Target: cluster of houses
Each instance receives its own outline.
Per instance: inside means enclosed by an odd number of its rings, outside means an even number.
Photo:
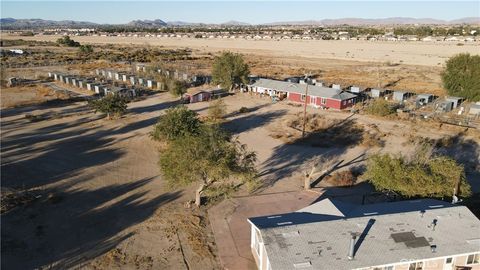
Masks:
[[[71,75],[55,72],[49,72],[48,76],[56,81],[73,86],[79,88],[86,89],[95,93],[102,96],[111,95],[117,95],[129,98],[132,98],[136,96],[137,92],[135,88],[130,88],[123,86],[115,86],[109,82],[105,83],[98,81],[93,78],[87,78],[80,76],[75,75]]]
[[[235,33],[224,31],[215,32],[197,31],[189,33],[182,32],[166,33],[125,32],[117,33],[97,32],[99,30],[91,29],[45,29],[43,34],[85,35],[98,36],[112,36],[136,38],[176,38],[219,39],[235,39],[258,40],[358,40],[381,41],[416,42],[416,41],[433,42],[478,42],[479,40],[477,36],[466,33],[464,35],[434,36],[423,37],[415,35],[396,35],[390,32],[376,35],[370,35],[366,34],[354,35],[347,31],[325,31],[314,33],[307,30],[301,33],[290,31],[271,31],[247,31]]]
[[[432,94],[416,94],[405,91],[393,91],[384,89],[366,88],[356,86],[352,86],[342,89],[341,85],[335,84],[326,87],[322,82],[311,79],[305,80],[298,77],[289,78],[284,81],[275,80],[255,77],[251,77],[251,82],[246,87],[246,91],[268,96],[276,100],[286,100],[296,103],[305,103],[310,106],[317,108],[328,109],[336,109],[340,110],[350,108],[358,102],[370,98],[384,98],[388,100],[392,100],[399,103],[403,103],[412,98],[416,108],[419,108],[434,103],[434,108],[436,112],[449,112],[460,106],[466,100],[461,97],[447,97],[443,100],[434,101],[438,98]],[[480,104],[470,104],[468,113],[474,115],[480,115]]]

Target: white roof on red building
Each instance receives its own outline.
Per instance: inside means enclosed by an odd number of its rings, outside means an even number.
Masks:
[[[307,84],[294,83],[283,81],[274,80],[261,78],[250,86],[259,87],[285,92],[296,93],[304,95],[306,92]],[[337,89],[314,85],[308,85],[308,95],[311,96],[320,97],[339,100],[346,100],[351,99],[356,97],[356,95]]]

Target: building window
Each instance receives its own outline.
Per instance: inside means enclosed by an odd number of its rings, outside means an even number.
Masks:
[[[467,265],[476,264],[480,263],[480,253],[476,253],[478,254],[472,254],[467,257]]]
[[[321,103],[322,105],[326,105],[326,98],[321,98]]]
[[[306,95],[302,94],[301,97],[301,101],[305,101],[305,99]]]
[[[415,263],[410,263],[409,270],[422,270],[423,268],[423,262],[413,262]]]

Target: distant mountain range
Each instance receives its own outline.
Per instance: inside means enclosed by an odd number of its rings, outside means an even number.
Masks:
[[[314,20],[296,21],[292,21],[265,23],[263,25],[347,25],[424,25],[470,24],[480,24],[480,17],[468,17],[450,21],[427,18],[419,18],[393,17],[395,18],[373,19],[351,18]],[[60,21],[37,19],[26,19],[0,18],[0,24],[2,29],[31,29],[49,27],[69,27],[73,28],[90,27],[97,27],[103,25],[112,25],[110,24],[100,24],[91,22],[66,20]],[[153,20],[135,20],[125,24],[119,24],[116,26],[144,27],[149,28],[158,28],[168,26],[191,26],[214,25],[237,26],[248,26],[252,24],[236,21],[229,21],[224,23],[216,24],[195,23],[180,21],[176,21],[166,22],[159,19]]]
[[[468,17],[450,21],[428,18],[419,18],[397,17],[392,18],[376,19],[348,18],[316,20],[296,21],[279,22],[269,23],[265,25],[416,25],[414,24],[423,25],[437,25],[460,24],[480,24],[480,17]]]

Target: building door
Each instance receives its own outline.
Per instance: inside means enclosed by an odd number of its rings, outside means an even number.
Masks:
[[[454,268],[453,258],[451,257],[449,257],[445,259],[445,262],[443,270],[453,270]]]

